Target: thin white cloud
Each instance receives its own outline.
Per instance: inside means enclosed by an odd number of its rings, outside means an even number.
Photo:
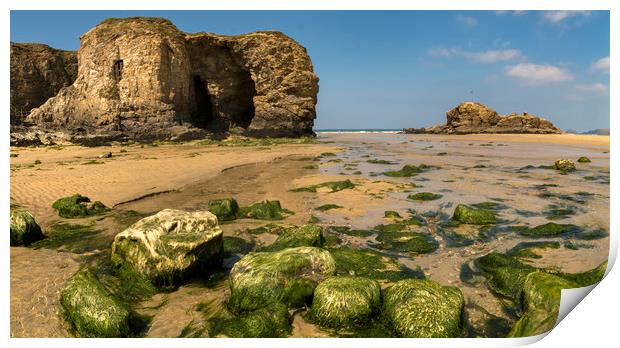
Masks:
[[[589,16],[591,13],[591,11],[585,11],[581,10],[577,11],[563,10],[558,11],[544,11],[542,15],[543,20],[554,24],[558,24],[570,18],[584,16]]]
[[[591,84],[579,84],[575,86],[576,89],[580,91],[591,92],[599,92],[603,93],[608,91],[608,86],[602,83],[593,83]]]
[[[468,26],[475,26],[478,24],[478,20],[475,18],[474,17],[461,14],[460,14],[456,16],[457,21]]]
[[[470,60],[475,62],[486,63],[492,63],[504,61],[509,61],[517,59],[523,56],[520,51],[516,49],[505,49],[503,50],[491,50],[480,52],[463,52],[464,57]]]
[[[610,57],[608,56],[598,60],[591,65],[591,69],[594,71],[599,71],[609,73],[610,67]]]
[[[584,97],[580,95],[572,94],[570,94],[566,96],[565,95],[565,99],[572,102],[579,102],[584,100]]]
[[[478,52],[468,51],[453,47],[451,48],[438,47],[427,50],[427,54],[434,57],[442,57],[446,58],[455,57],[462,57],[472,62],[483,63],[492,63],[516,60],[523,57],[521,51],[516,49],[505,49],[481,51]]]
[[[567,71],[561,68],[551,65],[541,65],[529,63],[521,63],[516,65],[505,67],[505,74],[508,76],[513,77],[518,79],[525,84],[543,84],[573,80],[573,76]]]
[[[522,10],[498,10],[494,12],[498,15],[511,14],[516,15],[518,16],[523,15],[528,11]]]

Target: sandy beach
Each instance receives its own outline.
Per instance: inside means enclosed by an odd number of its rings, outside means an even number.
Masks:
[[[484,308],[484,314],[474,306],[467,306],[472,331],[480,332],[489,315],[511,325],[516,318],[502,310],[502,302],[484,286],[464,283],[460,274],[462,265],[492,251],[503,252],[528,239],[514,234],[500,234],[488,240],[461,247],[451,247],[434,222],[444,215],[451,215],[455,205],[494,201],[505,207],[497,212],[506,224],[535,226],[549,221],[543,213],[553,204],[574,209],[575,213],[558,220],[588,229],[609,229],[609,137],[581,135],[414,135],[377,133],[373,134],[319,134],[317,142],[263,146],[233,146],[203,145],[198,142],[146,145],[137,144],[90,148],[78,146],[11,148],[11,192],[11,200],[31,211],[45,232],[58,222],[94,225],[101,231],[95,236],[103,247],[78,253],[71,242],[53,249],[11,248],[11,337],[53,337],[70,335],[59,316],[58,303],[54,296],[67,278],[94,255],[105,255],[113,237],[138,218],[120,219],[129,211],[145,217],[166,208],[205,210],[210,199],[233,197],[243,206],[267,199],[276,199],[295,214],[277,223],[284,226],[300,225],[315,217],[323,227],[344,226],[354,229],[369,229],[392,220],[384,217],[384,211],[395,211],[406,217],[412,210],[430,218],[424,229],[438,240],[438,250],[427,254],[389,253],[401,265],[422,270],[427,278],[460,288],[468,302]],[[222,307],[228,291],[225,280],[214,288],[191,282],[167,294],[159,294],[137,306],[152,318],[146,337],[178,337],[190,322],[197,326],[209,318],[195,311],[196,304],[209,300]],[[574,250],[564,247],[545,251],[541,258],[529,260],[533,266],[556,268],[569,274],[592,269],[607,259],[608,242],[606,238],[578,242],[586,246]],[[59,218],[51,207],[55,199],[79,192],[114,209],[101,218],[69,220]],[[241,219],[221,225],[225,236],[238,237],[259,245],[268,245],[278,236],[268,233],[254,236],[247,230],[265,225],[265,221]],[[293,337],[326,336],[330,334],[305,321],[301,313],[295,313],[293,324]],[[577,163],[577,172],[563,175],[553,170],[539,168],[561,158],[575,160],[581,156],[590,157],[591,163]],[[294,188],[347,179],[354,183],[355,188],[338,191],[294,192]],[[412,177],[387,177],[383,172],[400,169],[405,164],[426,165],[436,168]],[[376,250],[374,236],[358,237],[335,233],[345,245]],[[408,195],[421,191],[442,194],[438,200],[420,202],[407,199]],[[46,288],[45,301],[33,295],[33,289]],[[240,256],[234,255],[225,259],[225,265],[231,266]],[[324,211],[314,209],[327,204],[337,204],[336,208]],[[371,159],[384,160],[390,164],[368,163]],[[108,158],[99,158],[109,152],[113,155]]]

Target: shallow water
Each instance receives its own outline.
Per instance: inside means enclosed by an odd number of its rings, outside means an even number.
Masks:
[[[534,226],[551,221],[542,214],[551,204],[574,207],[576,213],[554,222],[575,224],[587,229],[609,229],[609,160],[608,147],[589,145],[561,145],[545,143],[474,140],[442,136],[387,134],[321,134],[319,139],[334,147],[335,156],[326,156],[317,161],[302,156],[285,156],[270,162],[252,163],[223,170],[219,175],[199,181],[178,191],[148,197],[116,206],[117,210],[151,214],[165,208],[205,210],[210,199],[233,197],[243,206],[267,199],[278,199],[284,207],[296,213],[277,224],[302,225],[312,216],[318,217],[322,226],[341,225],[357,229],[370,229],[374,226],[392,221],[383,217],[386,210],[394,210],[406,217],[410,208],[421,214],[432,212],[438,214],[438,218],[425,218],[426,225],[418,230],[431,234],[439,243],[439,248],[432,253],[420,255],[388,252],[397,258],[398,262],[413,269],[420,267],[427,278],[460,288],[465,296],[469,330],[481,335],[503,335],[516,318],[503,307],[505,301],[492,294],[484,284],[474,285],[463,283],[460,278],[461,266],[491,251],[503,252],[528,239],[511,232],[498,234],[464,247],[449,247],[441,232],[440,221],[450,216],[458,203],[472,204],[490,201],[501,203],[504,208],[497,211],[502,225],[523,225]],[[152,316],[151,325],[145,335],[149,337],[177,337],[189,326],[200,327],[209,316],[223,308],[228,290],[225,278],[214,287],[198,281],[185,285],[170,293],[158,294],[138,305],[142,313]],[[589,270],[607,259],[609,238],[577,242],[590,247],[571,250],[563,247],[544,251],[541,259],[529,260],[533,265],[556,268],[571,273]],[[266,221],[244,219],[221,224],[225,236],[236,236],[253,241],[258,245],[269,245],[277,237],[272,234],[251,235],[247,229],[265,225]],[[549,169],[520,169],[527,166],[551,165],[557,158],[575,159],[587,155],[593,163],[577,165],[577,172],[564,175]],[[347,179],[353,181],[357,187],[332,193],[322,190],[315,193],[289,191],[294,188],[330,181]],[[302,312],[295,312],[292,337],[319,337],[330,334],[304,321]],[[399,178],[382,175],[384,171],[397,170],[406,164],[424,164],[439,167],[412,177]],[[339,235],[343,242],[356,247],[376,248],[374,236],[364,238]],[[418,192],[440,193],[442,197],[438,200],[418,202],[407,199],[408,194]],[[332,203],[343,207],[322,212],[313,209],[319,206]],[[371,164],[368,159],[390,160],[396,164]],[[231,267],[240,255],[234,255],[225,260],[225,267]],[[209,311],[197,311],[197,304],[210,302]],[[598,176],[598,180],[585,180],[589,176]],[[544,184],[558,186],[540,188]]]

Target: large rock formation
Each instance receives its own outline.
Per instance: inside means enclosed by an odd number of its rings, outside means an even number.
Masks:
[[[405,133],[453,134],[488,133],[518,133],[541,134],[558,134],[563,132],[550,122],[542,118],[524,112],[521,116],[514,113],[504,116],[500,115],[494,110],[480,103],[472,102],[464,102],[453,109],[447,112],[447,123],[444,125],[438,125],[421,129],[409,128],[404,129]]]
[[[99,135],[109,139],[127,138],[140,140],[196,137],[211,132],[240,134],[252,136],[299,136],[312,134],[319,83],[306,49],[280,32],[258,32],[236,36],[224,36],[207,33],[187,34],[180,31],[168,20],[159,18],[107,19],[81,36],[77,79],[71,86],[64,88],[54,97],[30,113],[27,120],[47,130],[59,130],[79,135]]]
[[[20,124],[33,108],[38,107],[57,94],[61,88],[71,85],[75,81],[77,74],[77,52],[58,50],[42,44],[28,43],[12,43],[10,45],[10,124]]]

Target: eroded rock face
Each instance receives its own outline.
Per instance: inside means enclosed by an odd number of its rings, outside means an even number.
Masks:
[[[158,18],[107,19],[81,36],[77,79],[74,84],[64,89],[28,116],[29,121],[47,129],[61,130],[76,134],[104,135],[111,139],[128,138],[140,140],[202,137],[208,132],[225,132],[255,136],[298,136],[312,134],[318,82],[306,49],[280,32],[259,32],[236,36],[222,36],[208,33],[188,34],[181,32],[169,20]]]
[[[453,109],[447,112],[447,123],[444,125],[440,125],[424,128],[408,128],[404,129],[404,133],[415,134],[421,133],[434,134],[459,134],[482,133],[507,133],[540,134],[558,134],[563,132],[548,121],[539,117],[531,115],[524,112],[521,116],[514,113],[504,116],[500,115],[494,110],[480,103],[472,102],[464,102]]]
[[[11,43],[10,45],[10,120],[12,125],[20,124],[33,108],[38,107],[57,94],[61,88],[71,85],[75,81],[77,74],[77,52],[58,50],[42,44],[28,43]]]
[[[188,212],[172,209],[165,209],[154,215],[143,219],[137,222],[124,231],[116,235],[112,244],[111,259],[113,264],[117,267],[136,272],[156,285],[167,285],[178,284],[197,273],[208,274],[221,265],[223,250],[223,234],[218,225],[217,217],[208,211]]]

